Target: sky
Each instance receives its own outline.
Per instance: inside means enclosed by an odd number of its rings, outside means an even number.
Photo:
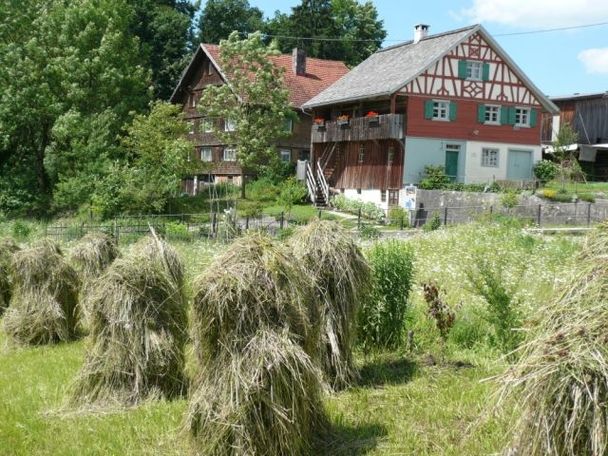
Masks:
[[[418,23],[430,24],[431,35],[477,23],[481,23],[536,85],[545,93],[551,96],[608,91],[608,0],[420,0],[373,0],[387,32],[384,46],[411,39],[413,35],[413,26]],[[292,6],[299,4],[300,0],[249,0],[250,4],[259,8],[268,16],[273,16],[275,11],[289,12]],[[606,25],[543,33],[535,33],[505,36],[499,35],[602,23]]]

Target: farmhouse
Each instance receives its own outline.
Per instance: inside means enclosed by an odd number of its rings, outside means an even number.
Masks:
[[[197,104],[201,93],[207,85],[225,84],[229,81],[219,65],[219,46],[212,44],[201,44],[183,74],[169,101],[182,105],[185,117],[190,125],[189,137],[194,144],[194,158],[201,162],[201,173],[185,179],[183,183],[183,191],[194,196],[206,183],[221,182],[231,182],[240,186],[240,168],[236,160],[236,151],[227,144],[222,144],[213,133],[213,123],[218,122],[217,127],[229,132],[234,126],[222,119],[205,118]],[[348,68],[343,62],[312,58],[308,58],[302,49],[294,49],[291,55],[280,55],[270,57],[276,65],[284,69],[284,80],[288,90],[290,104],[298,115],[298,122],[286,122],[285,128],[292,132],[289,137],[278,142],[277,148],[283,161],[293,162],[297,160],[308,160],[310,155],[310,143],[311,117],[301,110],[302,104],[318,94],[348,72]],[[203,171],[203,162],[212,162],[211,171]]]
[[[328,88],[304,104],[304,108],[312,111],[314,118],[312,137],[313,162],[307,180],[316,186],[319,197],[327,198],[331,187],[349,197],[373,202],[385,208],[398,204],[405,184],[419,182],[424,176],[425,165],[444,165],[447,174],[456,182],[481,183],[496,180],[527,180],[532,178],[532,165],[541,158],[540,120],[542,111],[557,115],[558,109],[529,79],[480,24],[435,35],[427,35],[429,25],[418,24],[415,28],[414,40],[379,50]]]
[[[542,143],[548,145],[545,150],[548,154],[552,153],[551,143],[562,125],[570,124],[578,136],[577,143],[569,145],[569,149],[574,152],[587,175],[590,179],[604,181],[608,180],[608,92],[582,94],[578,93],[566,96],[552,97],[551,99],[560,109],[559,115],[552,116],[547,114],[543,117],[542,134]]]

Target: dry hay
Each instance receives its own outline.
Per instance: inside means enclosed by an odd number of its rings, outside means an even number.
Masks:
[[[77,308],[79,281],[76,272],[65,260],[57,243],[44,239],[30,248],[19,251],[14,254],[12,264],[14,275],[14,288],[9,307],[4,318],[5,331],[13,340],[21,344],[38,345],[73,340],[76,335]]]
[[[334,388],[342,388],[348,385],[356,375],[353,365],[352,348],[355,338],[355,326],[358,304],[367,292],[370,281],[370,269],[356,242],[347,231],[335,222],[316,220],[300,228],[289,238],[288,245],[297,259],[303,263],[316,286],[316,299],[319,303],[321,316],[320,358],[327,382]]]
[[[203,375],[196,391],[191,399],[187,420],[187,425],[199,453],[210,456],[261,455],[280,456],[311,454],[311,442],[318,431],[327,427],[321,399],[320,373],[310,357],[286,334],[273,331],[260,331],[241,349],[224,352],[208,365],[209,373]]]
[[[313,357],[318,335],[318,319],[308,308],[311,301],[311,287],[305,271],[277,244],[266,236],[257,232],[236,240],[226,251],[207,267],[205,271],[196,281],[194,288],[195,293],[192,312],[195,351],[202,363],[211,360],[219,355],[222,350],[242,348],[261,329],[277,330],[289,329],[296,341]]]
[[[104,271],[116,258],[120,254],[114,241],[109,235],[102,233],[88,233],[73,248],[70,253],[70,261],[79,273],[82,283],[80,304],[83,318],[88,322],[90,318],[90,310],[86,307],[87,299],[84,299],[88,293],[93,280],[100,276]]]
[[[575,270],[551,302],[539,311],[542,319],[528,343],[522,348],[520,361],[502,376],[501,399],[512,399],[517,405],[515,433],[509,449],[511,453],[529,456],[560,455],[578,456],[587,455],[599,456],[608,453],[608,250],[608,226],[604,225],[590,235],[576,263]]]
[[[149,237],[136,244],[128,255],[113,262],[103,275],[95,281],[87,298],[90,311],[90,332],[84,365],[71,387],[70,405],[98,404],[102,406],[113,405],[132,405],[147,399],[162,397],[170,398],[183,393],[186,386],[184,374],[184,347],[187,336],[186,305],[183,287],[183,267],[175,251],[169,246],[155,237]]]
[[[12,293],[13,287],[13,271],[12,264],[13,254],[20,249],[17,243],[12,238],[4,238],[0,240],[0,315],[8,307]]]

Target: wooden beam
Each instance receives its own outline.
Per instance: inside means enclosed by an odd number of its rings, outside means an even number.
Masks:
[[[395,114],[396,110],[396,103],[397,93],[395,93],[391,96],[390,101],[390,112],[391,114]]]

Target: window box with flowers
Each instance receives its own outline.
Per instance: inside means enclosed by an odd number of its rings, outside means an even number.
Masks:
[[[342,127],[344,128],[348,127],[349,123],[349,116],[347,115],[341,115],[337,117],[337,124]]]
[[[368,120],[368,125],[371,126],[376,127],[374,126],[379,126],[379,116],[378,112],[374,111],[369,111],[365,116]]]
[[[313,119],[313,123],[317,130],[320,131],[324,131],[325,129],[325,119],[321,117],[316,117]]]

